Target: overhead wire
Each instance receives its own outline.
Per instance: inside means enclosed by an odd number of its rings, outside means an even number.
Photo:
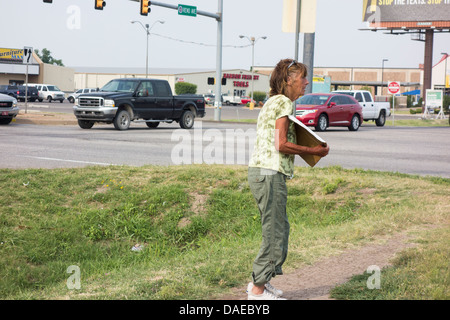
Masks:
[[[214,47],[218,46],[214,44],[208,44],[199,42],[191,41],[184,40],[175,38],[168,36],[163,35],[155,33],[150,33],[150,35],[153,35],[167,39],[183,43],[199,45],[209,47]],[[224,45],[221,47],[238,48],[245,48],[251,46],[251,44],[246,44],[248,45],[239,45],[241,46],[233,45]]]

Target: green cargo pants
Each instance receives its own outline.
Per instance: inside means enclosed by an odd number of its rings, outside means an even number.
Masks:
[[[258,254],[253,264],[253,271],[252,276],[254,285],[262,285],[270,281],[271,278],[282,274],[282,266],[287,256],[289,232],[290,227],[287,216],[286,209],[287,197],[286,176],[279,172],[259,168],[249,167],[248,174],[248,179],[250,188],[256,201],[261,215],[262,233],[262,243]]]

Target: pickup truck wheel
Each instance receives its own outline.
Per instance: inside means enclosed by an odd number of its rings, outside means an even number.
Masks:
[[[79,124],[80,128],[85,129],[91,129],[93,127],[94,123],[94,121],[84,120],[78,120],[78,126]]]
[[[47,98],[49,103],[53,102],[52,101],[52,97],[51,96],[47,96],[49,97]]]
[[[114,127],[118,130],[126,130],[128,129],[130,125],[131,119],[129,112],[125,110],[120,110],[116,115],[113,122],[114,123]]]
[[[350,124],[351,125],[347,128],[351,131],[357,131],[359,129],[360,125],[360,118],[355,113],[352,118]]]
[[[385,124],[386,119],[385,112],[383,111],[381,111],[379,116],[375,121],[376,125],[379,126],[384,126]]]
[[[325,131],[328,126],[328,120],[326,115],[325,114],[321,114],[319,117],[317,124],[315,127],[315,130],[318,131]]]
[[[161,123],[159,122],[146,122],[146,125],[150,128],[154,128],[159,127],[157,126]]]
[[[192,128],[194,124],[194,120],[195,116],[194,115],[190,110],[185,110],[187,111],[184,111],[180,119],[180,124],[181,128],[188,129]]]
[[[9,124],[12,120],[14,118],[1,118],[0,121],[0,125],[5,125]]]

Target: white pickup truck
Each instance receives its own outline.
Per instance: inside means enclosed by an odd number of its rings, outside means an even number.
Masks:
[[[227,105],[236,105],[241,104],[241,97],[239,96],[227,95],[223,95],[223,103]]]
[[[370,91],[360,90],[338,90],[332,92],[335,93],[346,94],[355,98],[359,102],[362,107],[364,121],[374,120],[377,126],[384,126],[387,117],[391,115],[389,102],[375,102]]]

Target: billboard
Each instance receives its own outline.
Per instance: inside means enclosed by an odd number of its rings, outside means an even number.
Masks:
[[[316,4],[317,0],[302,0],[301,3],[300,31],[300,33],[315,33],[316,19]],[[296,29],[297,15],[297,0],[284,0],[283,5],[282,32],[291,33],[295,33]]]
[[[392,27],[417,27],[421,28],[434,27],[450,27],[450,0],[363,0],[363,21],[368,22],[371,26]]]
[[[22,63],[23,59],[23,49],[22,49],[1,48],[0,49],[0,62],[18,62]]]

